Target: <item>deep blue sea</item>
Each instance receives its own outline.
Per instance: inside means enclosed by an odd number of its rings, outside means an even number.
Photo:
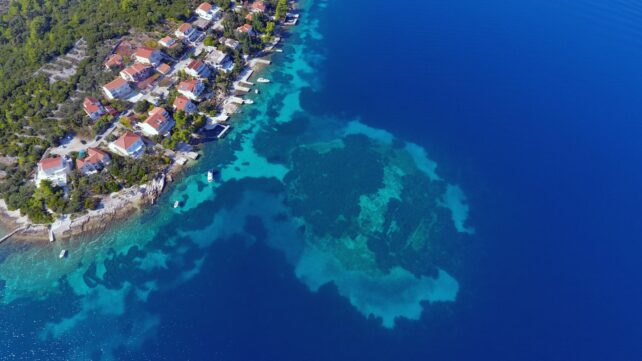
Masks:
[[[0,246],[0,360],[616,360],[642,360],[642,220],[642,3],[628,0],[454,1],[304,0],[300,20],[264,75],[272,80],[255,99],[255,105],[233,119],[235,130],[225,141],[205,147],[203,159],[171,187],[158,204],[103,235],[85,237],[44,247],[7,243]],[[220,167],[221,179],[212,187],[203,180],[206,168]],[[63,246],[71,252],[66,260],[56,257]],[[170,206],[177,198],[185,205],[177,211]]]

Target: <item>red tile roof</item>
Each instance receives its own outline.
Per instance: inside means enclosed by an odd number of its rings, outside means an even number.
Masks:
[[[190,28],[191,30],[192,28],[191,24],[187,23],[183,23],[178,29],[178,31],[184,34],[188,32],[189,32]]]
[[[123,65],[123,58],[121,55],[117,54],[113,54],[108,57],[109,58],[105,61],[105,65],[109,67],[114,67]]]
[[[56,168],[59,168],[63,166],[63,158],[59,156],[48,158],[47,158],[40,161],[39,164],[42,169],[45,170]]]
[[[197,8],[197,10],[201,10],[202,11],[207,12],[211,11],[212,7],[212,5],[206,2],[202,2]]]
[[[153,48],[147,47],[139,47],[134,54],[135,57],[145,58],[143,59],[151,60],[153,54],[159,50]]]
[[[95,113],[100,111],[102,106],[98,99],[90,97],[86,97],[83,102],[83,107],[86,112],[92,114],[90,113]]]
[[[167,36],[159,40],[159,43],[161,43],[161,45],[169,45],[174,42],[175,42],[174,38],[170,37],[171,36]]]
[[[135,63],[135,64],[128,67],[122,70],[122,71],[128,75],[133,77],[138,74],[147,71],[151,68],[150,66],[138,63]]]
[[[125,133],[115,141],[114,140],[115,145],[116,145],[121,148],[126,150],[142,138],[132,132],[128,131]]]
[[[128,83],[127,82],[124,78],[118,77],[113,80],[105,85],[104,87],[111,91],[119,88]]]
[[[200,70],[199,69],[203,64],[203,62],[199,60],[195,59],[196,60],[192,60],[187,66],[187,68],[196,71]]]
[[[76,160],[76,167],[80,169],[86,164],[91,164],[96,165],[101,163],[105,163],[106,161],[110,159],[109,154],[97,148],[87,148],[87,156],[84,158]]]
[[[192,102],[186,97],[182,95],[178,95],[175,99],[173,103],[174,108],[177,110],[185,111],[187,106]]]
[[[149,125],[153,128],[157,130],[161,128],[168,120],[168,112],[164,108],[160,107],[156,107],[151,111],[149,113],[149,117],[143,122]]]
[[[164,63],[159,66],[158,65],[157,71],[164,75],[169,73],[171,70],[171,66],[165,63]]]
[[[266,6],[264,2],[262,1],[256,1],[251,4],[251,9],[258,11],[264,12],[266,10]]]
[[[248,24],[245,24],[245,25],[238,27],[237,30],[238,31],[242,33],[248,33],[252,30],[252,26]]]
[[[179,90],[190,91],[188,92],[193,92],[196,87],[197,83],[198,85],[198,80],[194,79],[190,79],[192,80],[181,81],[183,82],[179,83]]]

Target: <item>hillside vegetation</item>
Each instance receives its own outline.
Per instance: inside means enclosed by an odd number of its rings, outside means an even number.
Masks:
[[[97,73],[103,59],[98,59],[99,50],[104,53],[104,41],[122,36],[132,30],[149,31],[156,25],[167,20],[184,21],[199,2],[195,0],[12,0],[0,16],[0,99],[0,169],[4,178],[0,185],[0,197],[5,199],[10,209],[21,209],[24,215],[35,213],[28,201],[34,194],[35,187],[32,182],[27,182],[37,162],[50,146],[59,144],[60,139],[67,133],[86,125],[84,120],[70,117],[52,118],[53,113],[59,105],[73,95],[77,87],[88,88],[83,82]],[[50,84],[47,75],[33,75],[42,65],[70,50],[76,41],[83,37],[88,45],[87,59],[81,61],[75,75],[66,80]],[[226,4],[230,0],[220,0]]]

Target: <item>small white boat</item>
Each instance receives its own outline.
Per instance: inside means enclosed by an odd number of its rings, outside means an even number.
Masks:
[[[209,183],[213,182],[214,178],[214,174],[213,170],[208,170],[207,175],[207,179]]]
[[[49,242],[54,242],[55,240],[55,236],[52,229],[49,229]]]
[[[256,89],[254,90],[255,94],[259,94],[259,89]]]
[[[250,105],[255,103],[254,102],[252,99],[251,99],[246,99],[245,101],[244,99],[244,104]]]
[[[180,202],[178,200],[174,202],[173,208],[178,208],[180,206]]]
[[[275,52],[281,53],[284,51],[281,49],[275,49]]]
[[[264,78],[260,77],[262,78],[258,78],[257,81],[259,83],[268,83],[271,81],[268,79]]]
[[[59,258],[62,259],[66,257],[68,253],[69,252],[65,249],[61,250],[61,251],[59,255]]]

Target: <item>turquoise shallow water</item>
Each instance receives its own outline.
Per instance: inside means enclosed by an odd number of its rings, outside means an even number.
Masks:
[[[461,288],[456,275],[465,272],[465,263],[459,253],[475,230],[468,218],[469,209],[464,189],[440,176],[439,167],[421,146],[401,140],[388,130],[371,128],[353,117],[316,115],[307,111],[301,100],[302,94],[318,91],[325,87],[321,70],[326,60],[318,19],[311,12],[324,12],[324,1],[304,2],[302,21],[285,43],[284,52],[274,56],[272,65],[261,75],[273,81],[261,86],[253,106],[247,106],[232,121],[235,130],[223,141],[205,146],[203,159],[174,184],[155,206],[100,236],[88,236],[42,247],[7,244],[0,250],[0,324],[5,325],[0,332],[1,359],[120,359],[155,342],[169,325],[161,312],[151,310],[161,296],[177,292],[201,295],[204,304],[221,297],[198,284],[211,277],[222,279],[225,275],[206,274],[213,259],[221,260],[214,250],[232,243],[252,250],[258,243],[283,256],[291,278],[313,295],[329,283],[363,320],[371,319],[378,328],[393,329],[399,319],[419,320],[425,307],[434,302],[454,303]],[[205,171],[210,168],[219,168],[222,178],[214,184],[206,183]],[[69,258],[60,261],[57,256],[63,247],[69,250]],[[175,210],[170,205],[180,199],[184,206]],[[250,284],[238,284],[239,289],[261,287]],[[174,309],[174,313],[189,315],[187,309]],[[224,309],[210,310],[214,319]]]

